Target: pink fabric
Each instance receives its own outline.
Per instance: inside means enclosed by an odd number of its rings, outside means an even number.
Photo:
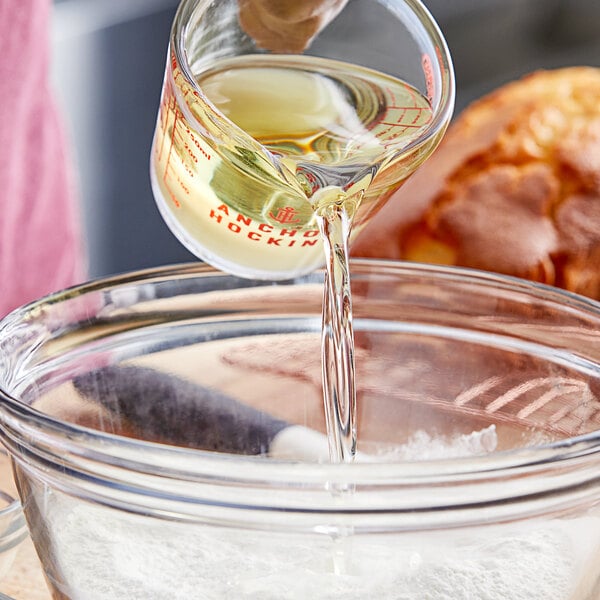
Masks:
[[[84,258],[79,217],[74,195],[64,138],[49,89],[48,75],[50,0],[0,0],[0,317],[19,305],[82,280],[84,276]]]

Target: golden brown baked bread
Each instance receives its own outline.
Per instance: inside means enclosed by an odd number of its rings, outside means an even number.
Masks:
[[[392,198],[361,234],[352,249],[353,255],[402,259],[465,266],[508,274],[554,285],[600,300],[600,68],[574,67],[534,73],[502,87],[469,106],[452,125],[438,150]]]

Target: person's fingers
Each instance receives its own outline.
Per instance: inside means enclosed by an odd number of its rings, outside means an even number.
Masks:
[[[324,28],[339,12],[348,0],[308,0],[300,2],[293,0],[239,0],[239,17],[241,26],[254,40],[258,46],[273,52],[292,53],[300,52],[307,48],[318,32]]]
[[[295,53],[303,51],[310,43],[319,30],[319,18],[313,17],[301,22],[289,23],[272,15],[253,0],[239,0],[240,11],[239,15],[240,23],[245,32],[254,40],[257,46],[274,52],[289,53]]]
[[[341,6],[347,1],[345,0],[253,0],[251,4],[282,21],[291,24],[300,22],[315,17],[319,17],[326,18],[329,13],[336,10],[336,15]]]

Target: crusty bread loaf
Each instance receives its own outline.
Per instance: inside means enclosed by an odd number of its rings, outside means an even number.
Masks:
[[[468,107],[453,123],[438,150],[394,196],[361,234],[352,249],[354,256],[384,257],[465,266],[503,273],[555,285],[600,300],[600,68],[573,67],[537,72],[502,87]]]

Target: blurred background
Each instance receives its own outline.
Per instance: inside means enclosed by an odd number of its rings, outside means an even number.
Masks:
[[[65,119],[76,167],[86,229],[91,276],[95,277],[141,268],[195,259],[175,239],[161,219],[154,202],[149,179],[150,148],[158,107],[169,33],[178,0],[54,0],[52,55],[54,88]],[[453,54],[457,79],[457,114],[471,101],[501,84],[536,69],[588,64],[600,67],[600,3],[596,0],[425,0],[426,4],[438,20]]]

